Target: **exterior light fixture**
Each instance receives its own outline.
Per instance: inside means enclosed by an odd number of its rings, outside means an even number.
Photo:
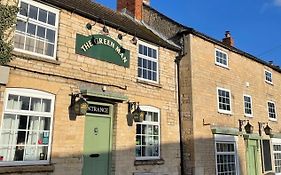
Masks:
[[[259,130],[259,134],[261,137],[262,133],[262,129],[263,129],[266,135],[271,135],[272,134],[272,130],[269,126],[267,122],[258,122]],[[266,125],[264,128],[265,123]]]
[[[247,134],[249,134],[253,133],[253,127],[249,122],[249,120],[240,120],[241,119],[238,120],[239,124],[239,132],[242,132],[242,127],[246,121],[247,121],[247,123],[244,127],[245,130]]]
[[[88,23],[86,25],[86,29],[91,30],[92,29],[92,25],[93,27],[96,23],[96,20],[94,24]]]
[[[124,34],[118,33],[117,38],[120,40],[122,40],[124,36],[128,35],[127,34],[127,33]]]
[[[128,102],[128,115],[133,118],[134,121],[137,122],[142,122],[144,120],[145,112],[141,110],[139,106],[139,102]]]
[[[137,40],[138,41],[136,36],[135,36],[131,39],[131,43],[135,45],[137,44]]]
[[[105,25],[105,22],[102,30],[102,32],[107,35],[109,34],[109,30],[108,29]]]
[[[250,121],[248,121],[244,128],[247,134],[249,134],[253,133],[253,129],[254,127],[248,122]]]
[[[83,97],[80,93],[78,94],[71,94],[71,106],[73,109],[76,115],[85,115],[87,113],[88,109],[88,104],[85,98],[83,98]],[[77,101],[76,98],[79,98]]]

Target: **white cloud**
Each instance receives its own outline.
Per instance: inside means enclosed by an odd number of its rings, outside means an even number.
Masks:
[[[274,0],[274,5],[279,6],[281,7],[281,0]]]

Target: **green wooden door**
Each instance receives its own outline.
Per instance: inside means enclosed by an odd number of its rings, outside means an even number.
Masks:
[[[109,114],[87,114],[85,121],[84,140],[84,145],[83,166],[83,175],[106,175],[110,174],[111,168],[111,147],[112,117],[112,106],[110,105],[98,103],[99,106],[107,106],[110,110]]]
[[[249,138],[248,142],[247,153],[247,175],[259,175],[260,173],[260,161],[258,151],[259,147],[258,146],[258,140],[250,140]]]

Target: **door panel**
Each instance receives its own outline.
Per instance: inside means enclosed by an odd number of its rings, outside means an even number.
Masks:
[[[97,115],[87,115],[85,121],[84,145],[83,166],[83,175],[107,175],[110,173],[111,161],[111,116]]]
[[[248,142],[247,153],[247,167],[248,175],[259,175],[260,165],[260,160],[258,154],[258,140],[250,140],[250,139],[246,142]]]

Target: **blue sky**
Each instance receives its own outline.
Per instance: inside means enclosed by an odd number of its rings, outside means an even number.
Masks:
[[[281,0],[203,0],[175,0],[171,1],[155,0],[151,0],[151,6],[155,9],[174,20],[186,26],[191,27],[207,35],[216,39],[221,40],[224,36],[225,31],[229,30],[231,33],[235,43],[235,47],[266,61],[272,60],[274,64],[281,66]],[[116,9],[116,0],[95,0],[99,3],[112,9]]]

